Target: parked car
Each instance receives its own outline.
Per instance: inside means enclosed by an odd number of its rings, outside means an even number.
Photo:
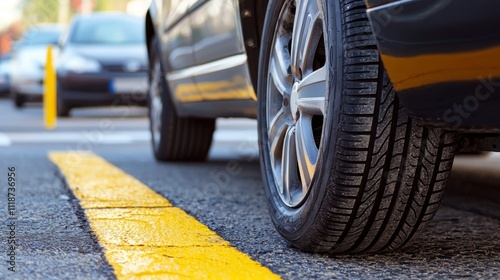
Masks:
[[[57,116],[68,116],[72,108],[88,106],[133,105],[146,105],[147,81],[147,52],[144,42],[144,24],[140,18],[120,13],[97,13],[89,15],[79,15],[74,17],[68,31],[61,40],[61,52],[56,66],[57,78]]]
[[[280,234],[295,247],[312,252],[345,253],[394,251],[414,240],[435,214],[442,197],[456,152],[460,150],[500,150],[500,119],[495,110],[500,105],[497,93],[500,57],[497,27],[500,23],[495,1],[375,0],[340,0],[306,1],[302,0],[250,1],[220,0],[153,1],[146,17],[146,39],[150,61],[149,112],[154,156],[161,161],[188,161],[205,159],[212,141],[215,119],[221,117],[257,117],[262,172],[271,218]]]
[[[0,56],[0,96],[8,95],[10,91],[11,62],[11,58],[12,59],[10,55],[3,55],[5,56]]]
[[[26,32],[22,40],[15,46],[12,63],[11,82],[11,95],[14,103],[17,108],[23,107],[26,102],[41,102],[43,99],[43,86],[44,72],[47,54],[47,47],[50,45],[57,45],[60,36],[65,28],[59,25],[47,24],[32,27]]]

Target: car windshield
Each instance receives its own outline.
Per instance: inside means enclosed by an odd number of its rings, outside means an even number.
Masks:
[[[101,16],[97,17],[82,18],[76,25],[74,32],[70,39],[70,43],[81,44],[140,44],[144,42],[144,26],[141,19],[130,16],[112,16],[108,17]]]
[[[26,33],[20,44],[23,46],[31,46],[42,45],[57,44],[62,30],[52,29],[34,28]]]

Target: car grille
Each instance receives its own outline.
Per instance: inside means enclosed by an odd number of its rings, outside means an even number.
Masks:
[[[102,65],[102,69],[107,72],[119,73],[123,73],[127,72],[127,73],[129,72],[125,70],[125,65],[123,64],[105,64],[107,65]],[[136,72],[146,72],[147,70],[145,66],[141,66],[141,68]]]
[[[73,91],[93,93],[105,93],[109,92],[109,81],[104,79],[102,80],[94,80],[91,82],[85,80],[79,81],[63,81],[59,82],[59,86],[61,90],[66,91]]]

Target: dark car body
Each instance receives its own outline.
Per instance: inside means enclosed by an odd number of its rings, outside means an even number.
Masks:
[[[410,114],[422,121],[434,125],[467,131],[500,132],[500,118],[498,112],[500,101],[500,36],[498,29],[500,19],[496,1],[482,0],[471,1],[463,0],[450,0],[438,1],[430,0],[390,1],[368,0],[368,15],[371,20],[384,64],[403,104]]]
[[[500,36],[496,29],[500,22],[495,2],[487,0],[470,1],[464,0],[367,0],[368,14],[387,70],[402,102],[412,116],[436,126],[458,128],[464,131],[500,131],[500,118],[490,118],[497,111],[498,94],[491,94],[500,84],[494,80],[499,78],[500,52],[498,48]],[[216,117],[239,116],[255,117],[255,89],[260,37],[267,1],[192,0],[188,1],[171,1],[172,6],[166,7],[169,2],[153,1],[146,19],[148,41],[155,34],[161,38],[164,64],[176,74],[169,78],[169,85],[175,89],[185,84],[173,95],[179,114]],[[208,62],[224,59],[228,59],[223,64],[234,66],[227,69],[207,73],[193,67],[203,65],[209,68]],[[205,81],[237,81],[218,89]],[[220,14],[212,15],[210,11],[217,8],[223,11],[225,22],[220,21]],[[211,91],[193,90],[188,86],[200,85],[209,87]],[[459,109],[465,105],[470,109],[476,107],[477,99],[483,104],[471,114],[468,109]],[[477,96],[468,107],[466,99],[469,95]],[[210,100],[211,106],[199,104]],[[194,70],[188,74],[185,69]],[[454,104],[458,104],[459,108],[454,108]]]
[[[120,105],[145,105],[145,100],[147,69],[147,53],[143,41],[143,28],[140,19],[125,14],[113,13],[95,13],[97,14],[76,16],[61,42],[61,51],[57,63],[57,80],[58,102],[68,109],[76,107]]]
[[[252,73],[248,66],[249,61],[257,65],[258,58],[254,57],[252,62],[248,57],[247,52],[248,45],[244,41],[240,13],[241,8],[236,0],[215,0],[213,1],[171,1],[171,6],[167,5],[170,1],[155,1],[148,12],[147,21],[147,40],[151,40],[151,37],[155,32],[162,42],[162,61],[172,73],[167,77],[170,87],[175,90],[174,99],[178,113],[182,115],[194,115],[202,117],[256,117],[256,97],[251,78]],[[210,106],[206,106],[206,102],[210,102]]]

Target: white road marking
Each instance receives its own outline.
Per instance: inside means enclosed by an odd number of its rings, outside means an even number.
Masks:
[[[223,142],[254,142],[258,140],[258,134],[256,129],[254,130],[241,130],[229,129],[227,130],[216,130],[214,134],[214,141]]]
[[[13,144],[45,144],[58,143],[81,144],[85,144],[89,143],[93,145],[97,145],[101,144],[105,145],[130,144],[141,142],[149,142],[151,138],[150,132],[146,130],[144,131],[110,131],[88,130],[80,131],[61,132],[57,131],[49,132],[22,132],[0,133],[0,146],[9,146]],[[240,130],[236,129],[221,129],[214,132],[214,141],[219,142],[246,142],[253,143],[258,140],[257,131],[253,129]]]
[[[145,142],[150,140],[150,135],[148,131],[126,131],[104,132],[97,130],[89,130],[91,131],[71,132],[39,132],[17,133],[4,133],[8,139],[10,139],[11,143],[17,144],[36,143],[78,143],[104,144],[108,145],[119,144],[130,144],[136,142]]]
[[[0,146],[9,146],[13,143],[12,142],[9,137],[5,134],[4,133],[0,133]]]

